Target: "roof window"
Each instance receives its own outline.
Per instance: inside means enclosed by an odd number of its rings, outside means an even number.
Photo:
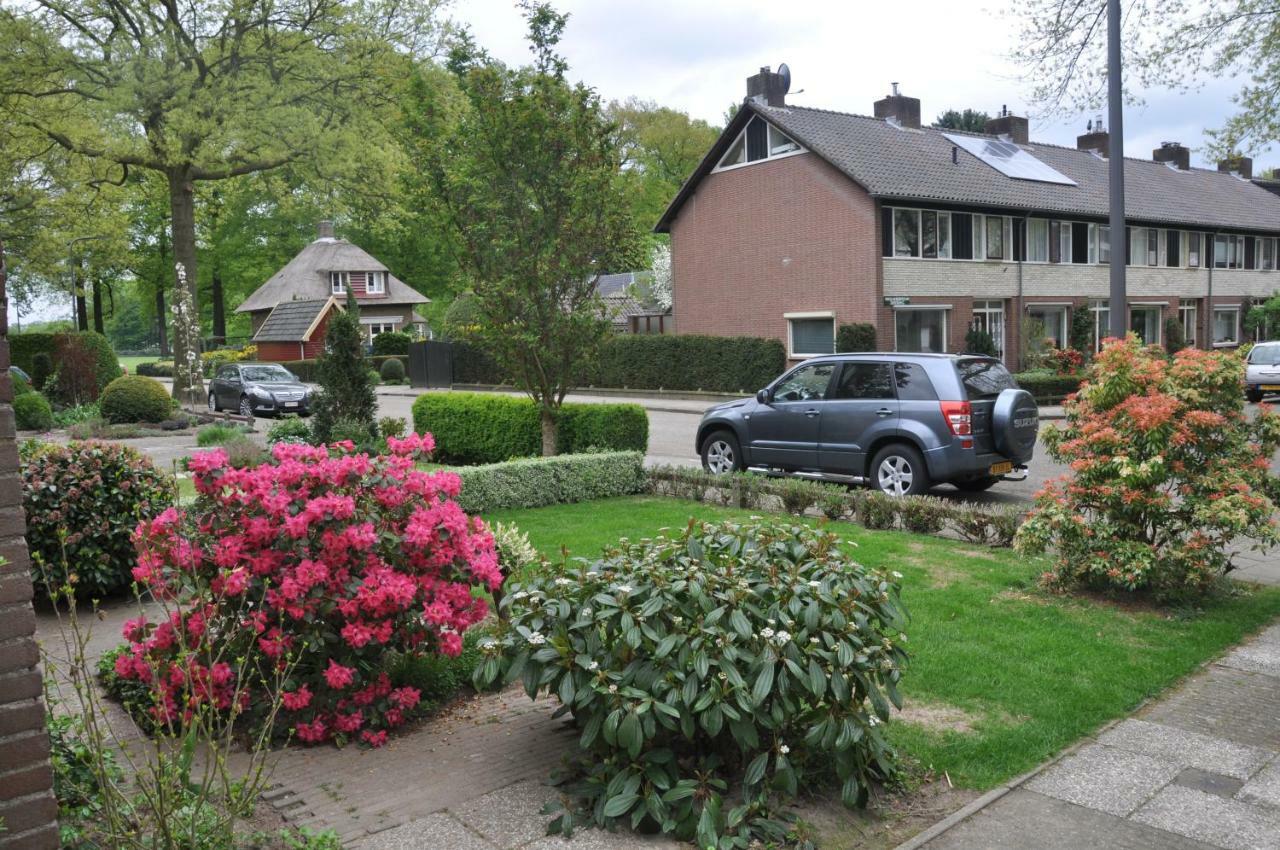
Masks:
[[[785,134],[757,116],[753,116],[744,129],[734,141],[718,165],[717,170],[725,169],[756,162],[801,151],[801,146]]]

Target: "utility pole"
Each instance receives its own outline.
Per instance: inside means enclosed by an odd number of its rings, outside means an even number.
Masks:
[[[1125,225],[1123,101],[1121,35],[1121,0],[1107,0],[1108,38],[1109,187],[1110,265],[1110,321],[1111,337],[1124,338],[1127,327],[1126,267],[1127,235]]]

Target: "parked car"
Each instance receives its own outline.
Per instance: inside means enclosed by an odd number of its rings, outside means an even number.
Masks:
[[[277,364],[250,362],[223,365],[209,383],[208,405],[210,410],[215,412],[226,409],[234,410],[246,417],[261,414],[295,413],[302,416],[310,415],[313,391],[285,368]]]
[[[1265,395],[1280,393],[1280,341],[1259,343],[1250,351],[1246,363],[1246,396],[1250,402],[1260,403]]]
[[[15,365],[10,365],[9,370],[11,377],[15,377],[20,378],[28,384],[33,384],[30,375],[23,369]]]
[[[1001,362],[990,357],[905,353],[834,354],[807,360],[758,392],[755,398],[721,404],[706,411],[697,432],[696,446],[706,470],[719,473],[750,468],[838,480],[863,480],[893,496],[924,493],[936,484],[950,483],[964,491],[982,491],[1007,478],[1023,479],[1035,449],[1040,413],[1032,395],[1021,389]]]

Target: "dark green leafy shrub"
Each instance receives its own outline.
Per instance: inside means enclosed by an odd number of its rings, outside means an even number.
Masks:
[[[383,361],[379,370],[382,381],[389,383],[398,383],[403,381],[405,377],[405,367],[403,362],[399,358],[392,357]],[[383,334],[374,339],[380,338],[387,335]]]
[[[151,377],[163,377],[172,378],[174,375],[174,366],[172,362],[166,362],[158,361],[156,362],[147,362],[139,363],[135,369],[135,374],[140,376]]]
[[[868,323],[852,323],[840,325],[837,330],[836,343],[836,351],[844,353],[877,351],[875,325]]]
[[[936,534],[944,529],[950,517],[950,503],[934,497],[924,496],[910,496],[900,500],[899,511],[903,528],[908,531],[923,534]]]
[[[372,351],[373,355],[407,355],[412,338],[408,333],[396,331],[398,332],[386,332],[378,334],[373,338]]]
[[[1176,317],[1167,317],[1164,322],[1164,345],[1170,355],[1187,347],[1185,330],[1180,319]]]
[[[1072,309],[1069,333],[1069,344],[1071,348],[1079,352],[1087,358],[1092,355],[1094,348],[1094,321],[1091,311],[1086,309]]]
[[[169,418],[172,407],[170,395],[164,386],[154,379],[141,376],[123,376],[111,382],[102,393],[99,403],[100,414],[108,421],[114,423],[160,422]]]
[[[21,395],[16,396],[13,402],[16,426],[20,430],[30,430],[49,431],[54,425],[54,418],[52,408],[48,401],[41,393],[29,391]]]
[[[341,418],[334,422],[330,430],[329,442],[351,441],[359,451],[376,453],[376,444],[377,438],[376,425],[355,419]]]
[[[10,377],[14,398],[34,392],[33,386],[17,374],[10,373]]]
[[[411,687],[421,691],[421,701],[417,707],[417,713],[430,711],[474,690],[472,678],[483,657],[478,645],[485,632],[481,626],[467,630],[463,635],[461,654],[452,657],[441,653],[393,653],[386,666],[393,688]]]
[[[324,352],[316,363],[316,379],[321,387],[314,401],[312,429],[319,442],[334,441],[333,431],[340,420],[359,424],[361,433],[368,432],[370,441],[377,437],[373,432],[377,408],[377,399],[374,387],[378,381],[376,372],[371,371],[363,352],[363,333],[360,326],[354,292],[349,290],[347,310],[332,312],[326,330]]]
[[[100,409],[96,402],[64,408],[54,412],[54,422],[56,427],[68,427],[94,419],[100,418]]]
[[[682,534],[625,544],[593,563],[569,563],[535,573],[528,582],[508,582],[502,604],[503,614],[477,673],[477,683],[522,679],[527,695],[554,694],[576,720],[582,754],[579,780],[565,789],[573,803],[552,823],[549,831],[567,833],[583,821],[609,828],[625,823],[642,831],[661,831],[706,847],[746,847],[753,839],[781,844],[791,830],[784,810],[800,791],[834,772],[846,805],[864,805],[872,783],[895,774],[895,755],[883,731],[892,705],[901,706],[898,685],[907,657],[900,632],[906,625],[896,577],[849,561],[835,535],[806,526],[757,522],[692,523]]]
[[[52,358],[49,352],[39,351],[32,356],[32,369],[30,373],[33,387],[38,390],[42,390],[54,370]]]
[[[54,362],[53,357],[57,333],[26,332],[9,334],[11,363],[34,377],[36,372],[35,359],[36,355],[42,353],[48,357],[51,367]]]
[[[829,520],[844,520],[854,508],[848,489],[843,486],[835,484],[819,484],[819,494],[817,505],[822,514]]]
[[[657,335],[620,335],[609,339],[603,344],[595,367],[582,376],[582,383],[595,386],[718,392],[754,392],[767,384],[783,372],[786,366],[785,348],[779,340],[753,337],[722,337],[676,334]]]
[[[22,469],[28,545],[31,551],[36,587],[60,587],[71,575],[75,595],[92,599],[120,591],[132,582],[131,570],[137,561],[131,535],[140,520],[153,517],[172,505],[175,497],[173,478],[157,469],[149,458],[124,445],[99,442],[74,442],[64,446],[44,446],[27,458]]]
[[[366,374],[368,382],[371,387],[375,387],[381,383],[381,377],[379,371],[376,369],[369,369]]]
[[[404,436],[407,426],[406,422],[403,418],[388,416],[379,418],[377,425],[377,429],[379,436],[385,440],[388,437],[400,438]]]
[[[413,404],[414,429],[419,433],[432,433],[437,443],[436,458],[442,462],[458,464],[494,463],[518,457],[537,456],[541,451],[541,428],[538,409],[529,398],[486,393],[438,392],[421,395]],[[563,404],[560,414],[559,446],[562,453],[576,453],[588,448],[646,451],[648,439],[648,418],[642,406],[627,404],[588,404]]]
[[[240,469],[254,467],[270,461],[270,455],[265,448],[242,433],[232,437],[221,444],[228,457],[228,463],[234,468]]]
[[[1084,375],[1064,375],[1045,370],[1016,373],[1014,377],[1020,387],[1032,394],[1040,404],[1058,404],[1069,395],[1078,391],[1083,380]]]
[[[310,443],[312,435],[310,427],[306,421],[296,416],[286,416],[275,421],[267,432],[267,442],[271,445],[278,443]]]
[[[898,513],[898,500],[878,491],[871,491],[858,507],[858,520],[861,524],[870,529],[888,529],[894,526]]]
[[[966,332],[964,347],[964,353],[992,357],[997,357],[998,353],[995,341],[990,332],[975,325],[971,325]]]
[[[818,502],[824,495],[821,486],[816,482],[801,478],[785,478],[776,483],[773,489],[781,501],[783,512],[802,516],[807,510]]]
[[[478,514],[500,509],[537,507],[636,494],[644,491],[646,484],[643,456],[637,452],[609,452],[521,459],[495,464],[454,469],[462,480],[462,490],[456,499],[458,503],[467,513]]]
[[[80,404],[96,400],[107,385],[122,375],[117,356],[105,336],[91,331],[55,334],[51,360],[57,366],[46,387],[51,396],[63,404]]]

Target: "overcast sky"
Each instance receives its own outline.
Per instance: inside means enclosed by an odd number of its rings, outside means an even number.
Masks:
[[[973,108],[994,114],[1005,104],[1014,112],[1031,117],[1031,139],[1073,146],[1090,115],[1052,121],[1038,120],[1026,100],[1030,90],[1006,56],[1016,37],[1016,23],[998,11],[1002,6],[989,0],[909,0],[824,2],[797,0],[553,0],[557,8],[571,14],[561,49],[570,62],[572,75],[597,89],[606,100],[638,96],[720,125],[727,106],[745,96],[745,79],[764,65],[788,64],[792,73],[791,103],[870,115],[873,103],[899,81],[902,92],[921,99],[926,124],[947,108]],[[1236,81],[1211,82],[1194,95],[1157,90],[1142,93],[1146,104],[1126,109],[1126,155],[1146,157],[1163,141],[1179,141],[1191,148],[1193,165],[1207,165],[1200,151],[1205,127],[1218,127],[1231,110],[1230,96],[1239,88]],[[450,16],[469,25],[479,43],[503,61],[522,64],[529,60],[524,23],[512,0],[456,0]],[[1257,157],[1255,171],[1273,164],[1274,156]]]

